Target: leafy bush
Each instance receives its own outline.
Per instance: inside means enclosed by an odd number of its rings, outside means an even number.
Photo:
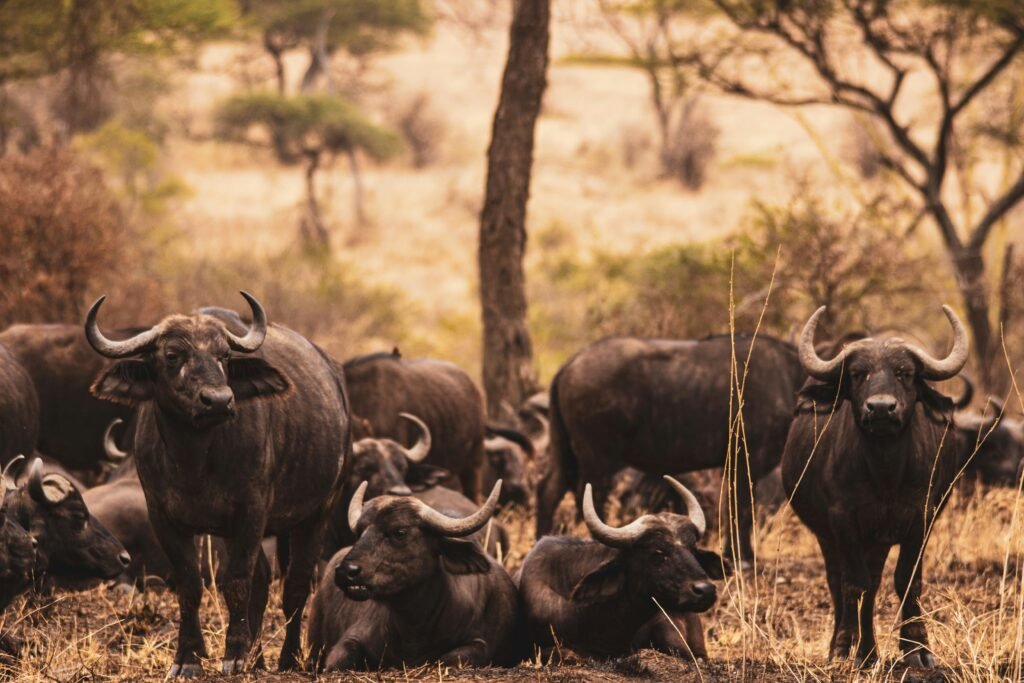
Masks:
[[[0,293],[0,326],[17,322],[77,322],[81,320],[86,293],[109,281],[123,267],[134,236],[116,199],[109,190],[99,170],[83,161],[67,148],[37,148],[27,156],[8,156],[0,159],[0,205],[3,209],[3,228],[0,232],[0,280],[5,284]]]

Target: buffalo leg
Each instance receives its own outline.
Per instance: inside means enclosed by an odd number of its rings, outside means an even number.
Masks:
[[[228,607],[229,618],[222,669],[223,673],[237,673],[242,671],[254,641],[253,630],[257,625],[250,621],[250,613],[254,582],[259,557],[262,553],[262,542],[264,524],[256,520],[251,520],[244,526],[245,532],[231,539],[228,544],[228,564],[222,592]]]
[[[250,593],[248,616],[251,642],[255,644],[254,657],[255,668],[264,669],[265,665],[260,639],[271,579],[271,572],[268,560],[262,549],[257,557]]]
[[[537,540],[553,531],[555,514],[568,487],[566,480],[566,474],[562,472],[558,462],[551,461],[538,487],[537,496],[536,535]]]
[[[301,640],[301,629],[303,612],[310,593],[314,570],[321,550],[325,525],[324,514],[318,514],[289,531],[290,559],[284,580],[282,608],[287,623],[285,637],[279,660],[279,669],[283,671],[297,669]]]
[[[654,618],[642,627],[632,644],[635,649],[650,647],[656,650],[687,659],[702,659],[707,657],[703,625],[700,615],[695,613],[672,613],[667,616],[659,612]]]
[[[743,451],[736,454],[737,461],[732,469],[733,475],[726,492],[726,499],[720,502],[727,514],[720,516],[720,527],[725,533],[724,555],[732,561],[733,565],[745,569],[751,567],[753,552],[751,541],[752,532],[753,496],[752,484]]]
[[[464,665],[471,666],[484,666],[489,663],[487,642],[482,639],[475,639],[472,641],[449,651],[440,657],[440,661],[446,664],[454,666]]]
[[[843,645],[847,656],[853,643],[862,641],[860,613],[862,603],[868,601],[868,594],[871,581],[866,559],[863,554],[851,550],[860,546],[854,542],[844,540],[841,545],[842,563],[842,612],[840,641]]]
[[[829,654],[829,660],[843,660],[849,656],[850,642],[842,628],[844,604],[843,593],[842,568],[838,553],[829,542],[819,538],[819,544],[824,558],[827,581],[833,605],[834,622]]]
[[[894,582],[897,595],[902,601],[900,636],[900,645],[904,661],[909,665],[928,667],[935,667],[935,659],[928,647],[928,639],[926,626],[921,619],[920,599],[922,582],[923,543],[919,540],[902,544],[894,574]]]
[[[170,563],[179,605],[180,619],[177,648],[173,664],[168,675],[172,677],[179,676],[190,678],[198,676],[201,672],[200,658],[205,658],[207,654],[200,623],[199,612],[202,590],[202,580],[194,536],[175,527],[154,509],[149,508],[150,521],[156,536]]]
[[[873,627],[873,621],[875,601],[888,551],[887,546],[868,548],[866,555],[869,582],[860,600],[858,634],[859,638],[856,657],[856,662],[859,667],[870,667],[877,661],[878,657]]]

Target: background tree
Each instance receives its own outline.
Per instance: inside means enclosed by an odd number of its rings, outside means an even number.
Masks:
[[[261,30],[264,47],[274,61],[278,92],[284,95],[287,85],[284,56],[290,50],[303,49],[308,50],[310,59],[300,85],[303,91],[310,90],[320,76],[331,82],[331,57],[341,49],[361,63],[370,55],[392,47],[403,33],[423,34],[429,29],[431,22],[420,0],[248,0],[246,10],[251,22]]]
[[[185,47],[226,32],[237,15],[237,10],[232,0],[11,0],[0,4],[0,87],[9,82],[51,76],[59,76],[59,87],[54,89],[53,109],[70,133],[93,129],[105,122],[112,112],[111,98],[117,82],[110,61],[116,55],[164,55],[182,52]]]
[[[489,148],[485,197],[482,211],[478,254],[483,328],[483,379],[489,415],[506,418],[537,386],[532,346],[526,318],[527,308],[523,262],[527,236],[525,221],[532,166],[535,128],[545,87],[548,59],[550,8],[549,0],[519,0],[514,6],[508,55]]]
[[[338,96],[303,94],[286,97],[275,93],[254,93],[233,97],[223,104],[218,113],[218,132],[221,137],[257,145],[270,144],[278,160],[284,164],[305,163],[305,170],[307,210],[300,223],[302,235],[306,243],[326,247],[329,241],[329,231],[323,220],[316,194],[316,173],[336,154],[352,155],[361,150],[377,160],[387,158],[398,151],[400,144],[396,134],[371,122],[355,107]],[[262,128],[266,136],[262,138],[251,135],[254,128]]]
[[[968,125],[968,111],[1018,63],[1024,43],[1024,5],[1014,0],[926,0],[907,2],[884,0],[714,0],[736,28],[749,36],[768,39],[770,47],[798,57],[816,81],[809,87],[787,67],[788,82],[773,79],[771,86],[755,85],[737,63],[730,69],[704,64],[703,75],[726,92],[782,105],[837,105],[851,110],[876,125],[889,144],[879,150],[881,164],[918,198],[922,212],[936,225],[955,273],[973,336],[983,384],[998,390],[1004,382],[995,369],[999,343],[993,331],[991,297],[986,277],[985,246],[995,227],[1024,196],[1024,169],[1019,162],[1002,187],[985,187],[979,178],[959,174],[957,188],[948,181],[960,153],[969,148],[979,133]],[[921,75],[931,78],[931,93],[916,92],[911,104],[905,95],[907,82]],[[765,43],[755,43],[755,49],[764,54]],[[956,198],[961,198],[961,211],[954,211]],[[922,98],[929,94],[934,99],[926,106]],[[971,210],[974,202],[984,205],[980,211]],[[938,114],[935,122],[921,115]]]
[[[609,54],[582,54],[571,57],[570,62],[598,66],[619,65],[640,70],[648,81],[650,102],[657,122],[660,167],[663,175],[675,178],[692,190],[700,189],[705,179],[707,167],[713,157],[719,130],[699,105],[704,84],[699,75],[699,64],[717,62],[729,49],[729,44],[717,40],[718,36],[707,30],[705,19],[714,14],[714,6],[707,0],[596,0],[600,15],[628,54],[624,56]]]

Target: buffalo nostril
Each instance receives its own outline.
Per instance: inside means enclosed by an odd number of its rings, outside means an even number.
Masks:
[[[886,414],[892,414],[896,412],[897,406],[897,402],[895,398],[891,397],[879,397],[866,400],[866,406],[868,413],[875,415]]]
[[[716,595],[716,589],[713,583],[707,582],[698,582],[691,585],[691,590],[698,598],[713,597]]]
[[[131,558],[130,554],[126,551],[122,551],[122,552],[118,554],[118,559],[122,565],[122,566],[127,567],[131,564]]]
[[[361,574],[361,569],[359,566],[352,563],[347,563],[342,567],[344,572],[345,577],[351,580],[358,579]]]

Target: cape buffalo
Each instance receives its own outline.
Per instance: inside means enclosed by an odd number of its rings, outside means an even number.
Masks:
[[[660,475],[723,466],[730,451],[735,455],[729,490],[735,492],[738,534],[727,534],[726,553],[732,556],[731,539],[738,535],[740,559],[750,558],[751,504],[749,474],[755,483],[779,463],[797,392],[805,377],[794,346],[770,337],[737,335],[734,341],[730,336],[715,336],[699,341],[674,341],[615,338],[603,340],[579,352],[560,369],[552,382],[550,391],[551,459],[538,489],[537,537],[552,531],[554,513],[565,492],[572,490],[580,507],[584,482],[592,482],[596,507],[603,511],[615,472],[627,466]],[[730,387],[743,384],[743,439],[737,435],[737,398]],[[741,370],[736,378],[733,360]]]
[[[482,396],[475,384],[465,372],[453,364],[435,360],[405,360],[396,351],[357,357],[346,361],[343,366],[353,416],[367,420],[372,427],[374,436],[391,438],[408,446],[417,438],[406,422],[398,417],[403,412],[419,416],[435,437],[425,463],[445,468],[455,476],[446,485],[461,491],[470,499],[476,500],[480,491],[478,470],[482,464],[485,420]]]
[[[36,550],[38,542],[9,514],[6,498],[0,501],[0,612],[6,609],[14,599],[27,590],[31,584],[36,565]],[[5,488],[8,482],[4,482]]]
[[[42,474],[42,460],[34,459],[26,483],[6,493],[5,500],[9,516],[30,533],[37,540],[36,567],[37,577],[47,576],[59,579],[111,579],[119,575],[131,562],[130,556],[118,540],[91,514],[81,494],[68,479],[58,474]]]
[[[98,475],[105,458],[101,443],[105,427],[115,418],[129,419],[131,411],[129,406],[103,401],[91,395],[90,388],[94,380],[110,363],[91,349],[78,326],[59,324],[19,324],[0,332],[0,344],[6,345],[25,369],[38,395],[39,403],[39,428],[38,443],[19,452],[29,453],[38,450],[67,468]],[[122,338],[142,330],[120,330],[115,337]]]
[[[965,466],[964,477],[969,486],[979,482],[987,486],[1015,487],[1019,480],[1019,472],[1024,459],[1024,421],[1019,417],[1011,416],[1000,401],[990,398],[991,405],[982,413],[957,414],[955,419],[957,430],[957,439],[960,449],[960,460]]]
[[[209,533],[225,538],[229,550],[223,590],[229,613],[223,672],[240,672],[251,653],[257,665],[261,660],[258,644],[269,587],[269,566],[260,548],[265,535],[284,536],[291,552],[284,583],[283,610],[288,623],[278,666],[285,670],[297,666],[301,622],[330,507],[338,496],[343,463],[350,447],[348,406],[343,383],[330,360],[308,340],[281,325],[269,325],[264,309],[253,296],[242,293],[252,309],[252,324],[240,333],[237,317],[209,312],[169,316],[152,328],[124,341],[111,341],[101,333],[96,320],[103,296],[89,310],[84,327],[90,344],[101,355],[118,360],[97,379],[91,391],[100,398],[137,406],[131,451],[146,498],[151,524],[171,564],[181,615],[176,656],[169,675],[197,676],[206,650],[199,619],[201,580],[194,536]]]
[[[468,515],[476,510],[476,504],[460,493],[440,485],[449,475],[448,471],[422,462],[431,448],[432,438],[429,428],[414,415],[404,413],[400,416],[415,426],[418,432],[415,444],[408,448],[390,439],[364,438],[354,443],[341,501],[334,507],[329,535],[324,545],[324,557],[329,560],[338,550],[355,542],[356,538],[349,526],[346,514],[351,497],[362,482],[366,482],[364,501],[383,495],[412,495],[435,508],[458,515]],[[496,520],[491,520],[486,530],[481,530],[476,536],[488,553],[495,557],[509,551],[509,536],[503,525]]]
[[[518,430],[490,425],[486,427],[487,438],[484,443],[485,457],[481,471],[481,481],[485,489],[492,487],[497,480],[501,479],[503,483],[501,498],[498,503],[502,507],[519,507],[525,510],[529,508],[534,491],[533,479],[531,475],[531,461],[534,455],[534,446],[532,440]]]
[[[20,362],[4,345],[0,344],[0,466],[9,463],[18,455],[26,453],[31,454],[36,450],[39,434],[40,409],[37,393],[30,377]]]
[[[496,510],[500,481],[482,507],[467,517],[452,518],[411,497],[380,496],[363,505],[364,482],[356,492],[349,508],[349,521],[360,537],[354,546],[338,553],[328,565],[312,604],[309,627],[310,648],[319,668],[337,669],[415,666],[437,660],[450,664],[512,664],[518,661],[515,636],[518,619],[518,601],[515,586],[504,568],[483,552],[477,542],[465,538],[482,529]]]
[[[806,323],[799,345],[801,363],[811,378],[802,389],[782,460],[783,483],[797,516],[815,534],[823,555],[835,618],[829,656],[833,659],[846,659],[854,650],[857,663],[863,666],[877,660],[873,628],[874,603],[886,558],[893,544],[901,546],[895,572],[895,589],[902,602],[900,646],[907,664],[934,666],[924,623],[920,620],[923,555],[928,535],[958,467],[952,414],[953,402],[933,389],[927,382],[950,379],[962,369],[968,358],[967,332],[951,308],[943,307],[955,335],[952,349],[944,359],[936,359],[922,349],[899,338],[864,339],[850,343],[830,361],[820,358],[814,348],[814,333],[824,307],[819,308]]]
[[[563,536],[542,538],[525,558],[518,579],[524,613],[531,640],[542,647],[552,646],[553,638],[566,647],[583,654],[608,658],[647,646],[672,653],[705,656],[703,633],[698,619],[685,619],[683,614],[707,611],[716,600],[717,590],[709,580],[724,578],[725,565],[716,553],[696,547],[706,529],[705,516],[693,494],[674,478],[665,477],[685,503],[688,516],[667,513],[646,515],[619,529],[603,524],[595,507],[591,485],[587,484],[583,498],[584,521],[595,540],[587,541]],[[684,643],[658,606],[686,625],[687,635]]]

